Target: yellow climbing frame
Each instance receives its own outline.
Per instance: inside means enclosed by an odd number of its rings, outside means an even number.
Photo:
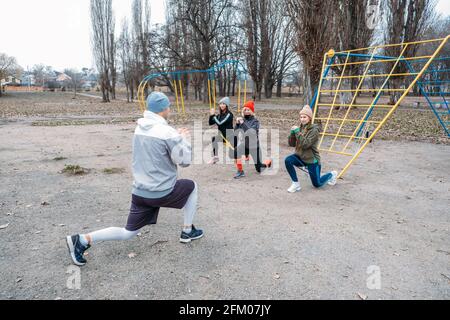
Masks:
[[[382,45],[339,52],[330,51],[324,56],[322,72],[317,97],[315,101],[313,121],[320,124],[321,129],[320,136],[319,150],[349,158],[338,175],[341,179],[401,104],[404,99],[412,90],[416,84],[426,73],[431,64],[445,46],[450,44],[448,35],[446,38],[428,40],[397,44]],[[389,94],[397,93],[397,99],[394,105],[388,104]],[[420,52],[417,56],[406,56],[410,52]],[[391,52],[391,56],[387,56],[387,52]],[[380,69],[388,72],[380,73]],[[397,54],[392,58],[392,52]],[[404,85],[398,85],[402,80]]]

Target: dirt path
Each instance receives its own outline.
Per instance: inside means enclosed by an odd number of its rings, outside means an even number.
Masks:
[[[195,165],[180,172],[182,178],[194,178],[200,186],[200,201],[196,224],[206,230],[206,238],[187,247],[178,243],[182,213],[175,210],[162,210],[158,226],[146,228],[138,239],[129,242],[103,243],[90,250],[86,267],[81,270],[81,290],[67,289],[68,269],[71,265],[64,242],[65,235],[111,226],[123,226],[128,213],[132,178],[130,168],[133,124],[50,127],[34,127],[26,122],[0,122],[0,226],[8,226],[0,231],[0,299],[325,299],[359,299],[358,293],[371,299],[450,299],[450,219],[449,214],[450,196],[450,146],[415,142],[378,141],[365,152],[346,178],[335,187],[314,190],[304,174],[300,174],[303,192],[293,195],[285,193],[289,183],[284,167],[275,175],[260,177],[247,165],[248,178],[239,182],[232,179],[234,168],[229,165],[206,166]],[[379,266],[381,273],[381,290],[368,290],[367,283],[369,266]],[[86,176],[69,177],[59,173],[66,164],[75,164],[92,169]],[[101,171],[106,168],[125,168],[124,174],[107,175]],[[325,171],[337,165],[334,159],[325,157]],[[282,141],[280,161],[291,152]],[[58,156],[67,159],[55,161]]]

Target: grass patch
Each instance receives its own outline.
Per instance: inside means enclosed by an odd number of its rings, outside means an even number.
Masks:
[[[61,172],[65,174],[73,176],[84,175],[88,173],[89,173],[90,170],[85,168],[83,168],[78,165],[65,165],[65,167]]]
[[[121,174],[125,172],[125,169],[121,168],[105,168],[104,170],[103,168],[103,173],[108,174]]]

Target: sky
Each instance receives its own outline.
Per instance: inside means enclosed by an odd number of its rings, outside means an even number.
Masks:
[[[90,27],[89,0],[0,0],[0,19],[2,27],[2,33],[0,37],[0,52],[15,57],[20,65],[26,70],[36,64],[51,65],[56,70],[62,71],[66,68],[74,68],[79,70],[84,67],[94,67],[90,39]],[[113,4],[116,17],[116,27],[120,28],[123,18],[131,14],[131,0],[114,0]],[[165,0],[150,0],[152,8],[152,23],[165,23]],[[437,11],[444,15],[450,15],[450,0],[438,0]]]
[[[36,64],[42,64],[52,66],[57,70],[61,71],[67,68],[74,68],[80,70],[84,67],[94,67],[90,39],[91,39],[89,6],[90,0],[0,0],[0,19],[2,27],[2,32],[0,38],[0,52],[16,58],[19,64],[26,70]],[[132,0],[114,0],[113,5],[116,18],[116,26],[119,32],[123,18],[131,15],[131,6]],[[152,8],[152,23],[165,23],[165,2],[161,0],[150,0]]]

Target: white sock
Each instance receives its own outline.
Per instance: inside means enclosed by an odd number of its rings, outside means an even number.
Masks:
[[[83,246],[87,246],[89,243],[85,235],[80,235],[80,242]]]
[[[184,208],[183,207],[184,215],[184,225],[183,232],[190,233],[192,230],[193,220],[196,213],[197,207],[198,195],[198,191],[197,184],[195,184],[195,187],[188,200]]]
[[[99,242],[121,240],[121,241],[133,239],[140,231],[129,231],[124,228],[108,228],[106,229],[100,230],[89,234],[91,241],[91,245]],[[86,235],[80,235],[80,243],[86,246],[88,242]]]

